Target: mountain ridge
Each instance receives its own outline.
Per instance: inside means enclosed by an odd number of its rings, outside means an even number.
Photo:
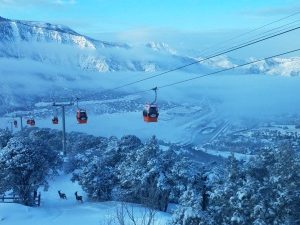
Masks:
[[[178,53],[176,49],[170,47],[167,43],[150,41],[141,46],[132,46],[126,43],[97,40],[85,35],[82,35],[67,26],[35,21],[15,20],[0,17],[0,58],[28,59],[55,66],[59,65],[81,70],[95,72],[131,71],[146,72],[154,72],[172,69],[181,65],[202,61],[206,57],[192,57]],[[300,67],[299,63],[290,63],[288,58],[259,63],[237,70],[240,74],[261,73],[274,75],[295,76],[300,75]],[[184,72],[205,73],[234,66],[238,62],[244,62],[249,60],[239,60],[233,59],[227,56],[221,56],[198,63],[191,67],[183,69]]]

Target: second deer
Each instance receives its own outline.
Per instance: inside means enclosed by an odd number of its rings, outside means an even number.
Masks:
[[[76,200],[81,202],[82,203],[83,203],[83,199],[82,196],[79,196],[76,190],[75,194]]]

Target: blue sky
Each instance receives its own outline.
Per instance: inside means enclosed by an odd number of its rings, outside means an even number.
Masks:
[[[67,25],[78,32],[97,38],[107,40],[113,39],[125,41],[130,40],[134,41],[141,39],[172,39],[178,44],[181,39],[186,39],[185,42],[196,42],[193,36],[197,37],[197,41],[201,41],[200,36],[204,35],[207,40],[213,37],[212,41],[217,41],[215,33],[220,34],[220,38],[222,39],[232,35],[233,31],[243,31],[257,27],[300,10],[300,4],[299,0],[0,0],[0,16],[12,19],[18,19],[42,21]]]
[[[300,4],[298,0],[225,0],[121,0],[0,0],[0,15],[4,17],[31,20],[35,20],[66,24],[82,32],[88,33],[97,31],[108,32],[116,32],[133,29],[146,28],[161,28],[188,31],[197,31],[221,29],[238,29],[255,27],[277,17],[280,17],[300,9]]]

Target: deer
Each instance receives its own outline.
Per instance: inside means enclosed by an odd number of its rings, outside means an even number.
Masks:
[[[82,203],[83,203],[83,199],[81,195],[80,197],[77,193],[77,190],[75,193],[76,200],[81,202]]]
[[[61,192],[60,189],[58,192],[60,199],[64,199],[67,200],[66,194]]]

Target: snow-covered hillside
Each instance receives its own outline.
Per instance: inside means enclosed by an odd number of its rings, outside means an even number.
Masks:
[[[74,194],[74,192],[84,193],[79,185],[70,181],[70,175],[63,175],[63,174],[51,182],[49,191],[46,192],[41,190],[42,202],[40,208],[34,208],[17,204],[0,204],[0,225],[14,225],[18,224],[29,225],[45,225],[49,224],[62,225],[68,223],[73,225],[90,224],[101,224],[106,225],[116,218],[117,209],[121,207],[121,203],[115,202],[88,202],[86,201],[82,204],[76,201]],[[167,224],[171,217],[169,213],[158,212],[155,217],[155,225],[162,225]],[[130,209],[133,209],[137,220],[140,221],[143,217],[146,209],[136,204],[130,204]],[[66,200],[60,199],[57,192],[59,190],[63,190],[66,194],[68,199]],[[82,196],[86,199],[86,195]]]
[[[129,46],[125,44],[121,43],[115,43],[96,40],[86,36],[80,34],[68,27],[63,25],[56,25],[48,23],[32,21],[15,20],[11,20],[0,17],[0,31],[1,35],[0,40],[2,43],[23,41],[30,42],[55,42],[59,44],[66,44],[76,46],[81,48],[94,49],[101,47],[112,47],[129,48]]]
[[[172,52],[167,44],[156,43],[152,43],[136,48],[134,48],[125,43],[119,43],[102,41],[94,39],[78,33],[68,27],[60,25],[55,25],[47,23],[15,20],[11,20],[0,17],[0,58],[21,59],[31,60],[37,62],[54,66],[68,66],[74,70],[79,69],[85,71],[105,72],[108,71],[143,71],[150,72],[168,68],[169,63],[174,64],[179,63],[180,59],[173,57],[174,49]],[[142,57],[136,57],[139,52]]]
[[[149,42],[142,45],[133,46],[125,43],[119,43],[96,40],[87,36],[80,34],[66,26],[40,22],[15,20],[11,20],[0,17],[0,60],[4,59],[19,60],[30,60],[34,62],[38,62],[56,67],[60,66],[72,68],[74,70],[99,72],[116,71],[134,71],[151,72],[167,70],[179,66],[195,62],[201,60],[210,55],[190,56],[179,52],[174,48],[166,43],[160,42]],[[239,70],[240,73],[255,73],[281,75],[298,75],[300,70],[299,58],[279,58],[277,59],[264,62]],[[182,69],[187,72],[204,73],[230,67],[238,63],[247,61],[250,59],[239,60],[233,59],[226,56],[221,56],[196,64],[189,68]],[[19,71],[22,71],[22,67],[19,67]]]
[[[248,73],[259,74],[277,75],[288,76],[299,76],[300,74],[300,57],[292,57],[290,58],[277,58],[271,59],[257,63],[256,63],[245,68]]]

